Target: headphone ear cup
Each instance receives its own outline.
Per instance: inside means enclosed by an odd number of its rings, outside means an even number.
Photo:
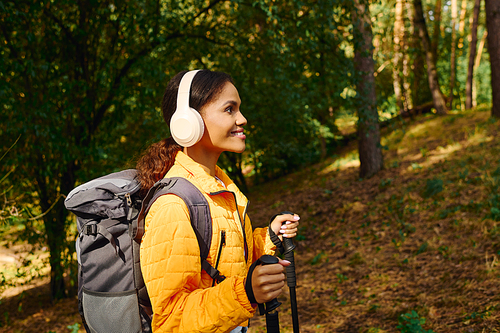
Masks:
[[[189,107],[182,110],[177,110],[172,117],[170,123],[170,128],[171,134],[175,141],[180,145],[184,147],[190,147],[197,143],[202,138],[204,131],[204,123],[202,118],[200,114],[194,109]]]

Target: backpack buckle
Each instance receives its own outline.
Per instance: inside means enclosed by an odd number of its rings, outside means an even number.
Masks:
[[[97,235],[97,224],[94,224],[90,225],[86,225],[84,232],[87,235]]]
[[[218,283],[220,283],[226,279],[226,276],[225,276],[221,274],[219,274],[221,273],[217,271],[217,273],[215,277],[213,279]]]

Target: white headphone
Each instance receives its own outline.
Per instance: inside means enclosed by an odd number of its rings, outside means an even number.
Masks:
[[[190,88],[194,77],[199,70],[194,70],[188,72],[183,76],[179,85],[176,110],[173,115],[170,122],[170,132],[175,141],[180,145],[184,147],[190,147],[197,143],[202,138],[204,131],[204,123],[199,112],[189,106]]]

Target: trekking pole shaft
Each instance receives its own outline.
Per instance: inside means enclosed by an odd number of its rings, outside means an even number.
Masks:
[[[290,238],[284,238],[283,243],[285,250],[284,255],[285,259],[291,263],[290,265],[286,267],[287,279],[287,284],[290,290],[290,297],[292,314],[293,330],[294,333],[299,333],[299,326],[297,305],[296,292],[295,288],[296,286],[296,275],[295,268],[294,255],[293,251],[295,248],[295,246]]]
[[[290,287],[290,295],[291,301],[292,307],[291,305],[292,315],[293,331],[294,333],[298,333],[299,331],[299,325],[297,309],[296,294],[296,292],[295,287]]]
[[[279,324],[278,312],[277,311],[274,311],[266,313],[266,325],[267,333],[280,333]]]

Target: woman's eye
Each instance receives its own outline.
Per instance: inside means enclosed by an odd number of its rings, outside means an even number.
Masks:
[[[233,108],[231,105],[229,108],[228,106],[225,110],[225,112],[232,113],[233,112]]]

